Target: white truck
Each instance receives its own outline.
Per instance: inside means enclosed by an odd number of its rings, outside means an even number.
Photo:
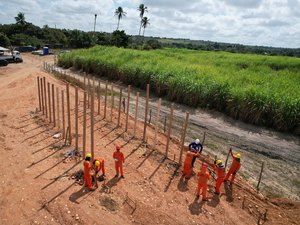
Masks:
[[[19,51],[12,51],[12,52],[8,49],[7,49],[0,47],[0,59],[5,60],[9,63],[16,63],[23,62],[22,56],[21,55]]]

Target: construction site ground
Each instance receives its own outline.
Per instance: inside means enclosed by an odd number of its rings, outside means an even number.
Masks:
[[[42,70],[43,61],[53,62],[53,56],[42,57],[25,54],[23,64],[10,64],[6,67],[0,68],[0,171],[0,224],[174,224],[257,224],[259,217],[262,224],[299,224],[300,216],[300,202],[282,198],[266,198],[255,190],[248,182],[239,177],[233,188],[222,184],[220,197],[213,194],[214,180],[209,183],[209,202],[204,202],[194,197],[197,185],[197,178],[194,173],[191,179],[185,184],[182,175],[181,168],[177,169],[176,163],[169,159],[164,159],[166,136],[159,134],[157,149],[142,142],[143,123],[139,121],[138,128],[138,138],[132,138],[132,132],[133,122],[129,123],[129,132],[124,132],[125,114],[121,114],[122,127],[116,127],[117,112],[115,112],[112,123],[109,117],[105,119],[101,116],[95,116],[95,155],[104,157],[107,177],[105,181],[99,182],[99,187],[94,192],[90,192],[77,181],[73,176],[83,168],[81,158],[66,159],[65,154],[74,149],[74,146],[64,146],[64,140],[52,136],[60,131],[52,126],[38,110],[37,89],[36,76],[44,77],[61,89],[65,88],[64,82],[55,78]],[[112,154],[116,144],[120,144],[125,155],[125,179],[114,178],[114,165]],[[213,159],[205,155],[196,162],[194,172],[198,172],[202,160],[212,163]],[[171,141],[170,148],[170,157],[181,147],[175,141]],[[80,123],[79,136],[82,136],[82,101],[80,101]],[[149,137],[154,135],[154,128],[150,125],[146,130]],[[74,119],[74,103],[71,103],[71,113]],[[82,146],[82,141],[80,137],[78,146]],[[90,138],[88,134],[88,149],[90,145]],[[82,90],[78,96],[82,100]],[[70,97],[74,99],[74,90]],[[263,215],[267,209],[266,219]],[[74,121],[71,128],[74,130]]]

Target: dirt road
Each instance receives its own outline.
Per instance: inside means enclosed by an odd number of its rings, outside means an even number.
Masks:
[[[66,159],[64,155],[75,147],[69,146],[63,146],[63,140],[52,138],[59,129],[48,122],[41,113],[36,111],[37,105],[37,97],[36,76],[43,76],[61,90],[65,89],[65,84],[61,81],[42,71],[42,61],[52,62],[54,58],[24,55],[24,64],[11,64],[5,68],[0,68],[0,171],[0,224],[176,224],[253,224],[257,223],[259,212],[264,213],[268,209],[267,220],[265,224],[298,224],[300,206],[298,202],[282,199],[269,200],[256,193],[250,185],[239,177],[236,184],[231,190],[228,186],[222,187],[220,197],[213,195],[213,181],[209,186],[209,202],[203,203],[194,195],[197,184],[196,176],[192,177],[187,183],[183,182],[180,170],[176,170],[175,164],[163,156],[165,139],[165,135],[160,135],[156,151],[140,142],[142,126],[138,125],[138,139],[131,139],[133,123],[129,123],[129,133],[124,132],[124,116],[121,128],[115,128],[116,112],[111,123],[108,119],[104,120],[101,116],[96,116],[95,137],[96,154],[105,158],[106,162],[107,177],[105,183],[101,182],[99,188],[95,192],[90,192],[73,179],[72,175],[82,169],[82,161],[78,159]],[[121,144],[126,158],[124,167],[125,173],[125,179],[115,179],[112,153],[116,144]],[[82,137],[82,101],[80,107],[80,123],[79,136]],[[149,137],[153,136],[154,129],[150,126],[147,130]],[[176,142],[172,142],[170,154],[177,148]],[[206,151],[212,151],[210,147],[214,142],[208,142]],[[72,129],[74,129],[74,113],[72,113]],[[72,89],[71,98],[75,97]],[[195,166],[199,168],[200,160]],[[80,92],[79,98],[82,99],[82,92]],[[82,146],[81,138],[78,145]],[[91,144],[88,140],[87,149]],[[217,138],[212,136],[208,140]],[[70,108],[74,109],[73,102]]]

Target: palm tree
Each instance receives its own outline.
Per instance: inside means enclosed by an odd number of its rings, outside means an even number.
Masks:
[[[146,17],[143,17],[141,22],[143,29],[144,27],[143,34],[144,37],[145,29],[147,26],[148,25],[150,25],[149,21],[151,20]]]
[[[117,29],[115,30],[118,30],[119,26],[120,19],[127,14],[125,13],[127,12],[124,12],[122,7],[118,7],[115,12],[115,15],[118,16],[118,20]]]
[[[17,16],[15,18],[17,24],[25,25],[27,22],[25,21],[25,17],[24,13],[20,12],[19,12]]]
[[[140,35],[142,24],[142,20],[145,12],[148,12],[147,8],[144,4],[140,4],[138,8],[138,11],[140,11],[140,17],[141,19],[139,31],[139,37]]]

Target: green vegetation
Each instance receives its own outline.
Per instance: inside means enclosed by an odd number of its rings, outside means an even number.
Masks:
[[[68,53],[59,55],[59,66],[73,67],[114,79],[119,79],[126,83],[130,83],[143,88],[150,82],[153,91],[160,96],[166,96],[171,100],[189,105],[215,109],[225,113],[232,117],[249,123],[271,127],[281,131],[286,131],[300,134],[300,59],[287,57],[249,55],[228,53],[172,49],[164,49],[149,51],[143,51],[110,47],[97,46],[86,50],[78,50]]]

